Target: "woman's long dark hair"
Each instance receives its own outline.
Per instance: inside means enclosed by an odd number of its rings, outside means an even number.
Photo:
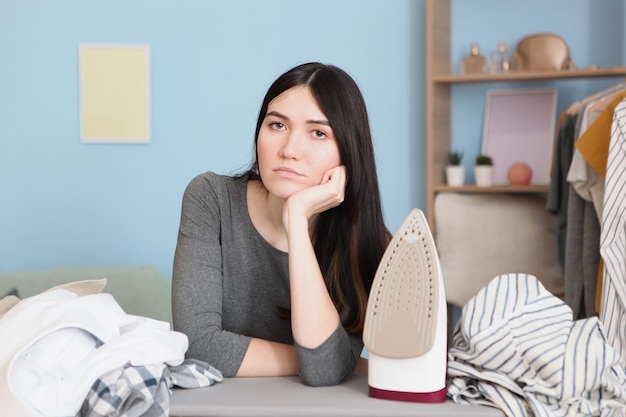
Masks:
[[[344,201],[338,206],[320,214],[312,234],[313,246],[329,293],[339,312],[344,327],[349,333],[358,334],[362,332],[366,312],[367,300],[375,273],[389,239],[389,233],[384,223],[372,141],[366,106],[360,90],[355,82],[346,72],[335,66],[313,62],[297,66],[280,76],[270,87],[264,98],[259,114],[255,134],[255,158],[248,174],[251,179],[259,179],[257,145],[258,137],[270,102],[285,91],[297,86],[308,86],[322,111],[329,121],[337,142],[341,161],[346,166],[347,180]]]

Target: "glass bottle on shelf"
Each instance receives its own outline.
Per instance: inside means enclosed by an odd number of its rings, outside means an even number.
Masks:
[[[489,64],[491,73],[505,73],[511,71],[511,62],[509,57],[507,44],[503,42],[497,43],[497,50],[493,52],[490,56]]]
[[[462,59],[462,73],[467,74],[486,73],[486,58],[480,54],[479,47],[477,43],[470,43],[470,54]]]

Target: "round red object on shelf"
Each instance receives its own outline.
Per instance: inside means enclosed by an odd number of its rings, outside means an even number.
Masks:
[[[529,185],[531,181],[532,177],[532,170],[530,166],[525,163],[520,162],[512,164],[508,171],[508,178],[511,185]]]

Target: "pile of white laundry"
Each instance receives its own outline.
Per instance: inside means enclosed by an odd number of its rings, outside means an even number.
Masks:
[[[193,374],[194,383],[188,383],[189,387],[208,386],[223,379],[221,373],[207,364],[187,363],[184,357],[189,344],[186,335],[170,330],[169,323],[143,317],[126,314],[111,295],[101,292],[106,284],[106,279],[71,283],[22,300],[9,296],[0,300],[0,401],[4,415],[31,417],[52,416],[84,416],[111,415],[112,407],[121,413],[125,406],[141,407],[131,415],[156,415],[167,416],[169,405],[169,389],[175,382],[171,371]],[[107,385],[108,398],[102,397],[98,391]],[[194,372],[200,364],[205,366],[200,372]]]

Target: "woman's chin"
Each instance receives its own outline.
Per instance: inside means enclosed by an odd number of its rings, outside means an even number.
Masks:
[[[270,194],[277,198],[286,200],[292,195],[298,192],[307,188],[311,187],[311,185],[296,184],[292,182],[290,183],[282,181],[279,183],[265,184],[266,187]]]

